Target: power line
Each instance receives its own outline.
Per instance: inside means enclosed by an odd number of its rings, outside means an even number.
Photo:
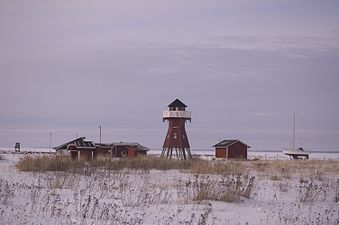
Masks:
[[[17,133],[34,134],[40,134],[47,133],[45,134],[54,133],[63,133],[74,132],[87,130],[91,130],[98,129],[98,126],[95,127],[79,128],[66,129],[60,130],[8,130],[0,129],[0,132],[3,133]]]
[[[87,130],[91,130],[98,129],[98,126],[94,127],[82,128],[75,129],[71,129],[59,130],[51,131],[54,133],[61,133],[74,132]]]

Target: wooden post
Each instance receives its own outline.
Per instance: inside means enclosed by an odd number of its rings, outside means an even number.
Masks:
[[[101,138],[102,132],[101,128],[102,128],[100,124],[99,129],[99,142],[101,145]]]

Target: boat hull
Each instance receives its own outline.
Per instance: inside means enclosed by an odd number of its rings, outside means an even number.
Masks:
[[[283,150],[283,153],[286,155],[293,157],[295,159],[302,157],[306,158],[307,159],[309,158],[310,152],[297,150]]]

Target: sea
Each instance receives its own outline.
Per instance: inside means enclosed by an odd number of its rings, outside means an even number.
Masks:
[[[290,157],[283,154],[282,149],[281,151],[277,150],[248,150],[248,159],[264,159],[271,160],[275,159],[282,160],[289,159]],[[339,150],[337,151],[310,151],[310,159],[323,160],[339,160]],[[206,158],[213,159],[215,153],[213,149],[191,149],[191,153],[193,156],[197,156],[202,158]],[[21,152],[44,153],[52,153],[55,151],[49,148],[43,147],[28,147],[23,149],[22,147]],[[154,155],[160,155],[162,150],[160,149],[151,149],[147,154]],[[15,152],[14,148],[8,147],[0,147],[0,151],[4,153],[5,152]]]
[[[274,159],[283,160],[290,159],[290,157],[283,154],[282,149],[281,151],[277,150],[248,150],[248,159]],[[311,153],[309,157],[311,158],[309,159],[326,160],[339,160],[339,151],[310,151]],[[194,157],[194,155],[204,157],[213,158],[216,152],[212,149],[208,150],[200,150],[202,149],[197,150],[191,149],[191,153]],[[154,150],[151,149],[148,154],[152,154],[159,155],[161,154],[161,150],[158,149]]]

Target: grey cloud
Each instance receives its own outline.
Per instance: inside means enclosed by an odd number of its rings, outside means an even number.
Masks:
[[[135,139],[155,148],[160,148],[167,124],[162,124],[161,112],[175,98],[181,98],[193,112],[193,122],[187,126],[193,148],[208,148],[219,138],[240,137],[248,141],[253,148],[279,148],[289,139],[290,119],[293,112],[305,112],[300,117],[300,128],[315,131],[300,133],[301,137],[309,142],[310,146],[323,146],[336,150],[339,144],[334,140],[329,141],[323,134],[331,129],[331,137],[337,134],[339,123],[337,117],[339,106],[336,100],[339,93],[337,86],[339,69],[337,63],[339,59],[338,40],[328,34],[337,26],[332,24],[337,15],[332,12],[337,3],[324,2],[319,9],[319,14],[329,9],[326,21],[321,14],[309,15],[317,10],[319,3],[311,1],[305,9],[300,4],[304,1],[238,1],[234,3],[227,1],[209,2],[201,5],[193,1],[172,1],[163,6],[157,1],[141,1],[133,4],[125,1],[98,1],[47,2],[36,1],[20,3],[16,1],[2,1],[0,9],[0,79],[0,131],[0,145],[11,145],[18,137],[25,138],[26,145],[48,145],[48,130],[81,128],[101,125],[106,129],[104,140]],[[75,132],[54,134],[53,144],[75,137]],[[33,130],[44,134],[7,135],[12,130]],[[281,19],[270,13],[261,15],[269,9],[276,10],[283,5]],[[96,129],[82,132],[93,140],[97,135]],[[318,32],[323,37],[304,37]],[[304,12],[299,21],[295,22],[298,12]],[[261,112],[271,116],[252,116]],[[317,135],[322,138],[315,141]],[[295,6],[295,11],[289,11]]]

